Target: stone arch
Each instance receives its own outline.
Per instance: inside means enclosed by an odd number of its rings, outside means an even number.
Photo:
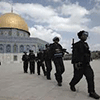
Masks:
[[[29,52],[30,48],[30,46],[28,44],[26,47],[26,51]]]
[[[35,53],[36,51],[36,46],[34,45],[32,45],[32,49]]]
[[[20,45],[20,53],[24,52],[24,46],[22,45]]]
[[[9,37],[10,36],[12,35],[12,31],[10,30],[8,33]]]
[[[13,53],[18,53],[18,47],[15,43],[13,46]]]
[[[6,46],[6,53],[11,53],[11,45],[9,44],[7,45]]]
[[[0,53],[4,53],[4,48],[3,44],[0,44]]]

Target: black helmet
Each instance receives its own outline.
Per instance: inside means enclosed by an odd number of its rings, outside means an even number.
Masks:
[[[87,35],[88,38],[88,32],[83,30],[77,33],[77,34],[79,38],[80,39],[82,35],[83,34]]]
[[[28,51],[31,52],[31,50]]]
[[[27,53],[25,50],[23,53]]]
[[[29,50],[29,52],[33,52],[33,50]]]
[[[33,52],[33,50],[30,51]]]
[[[40,49],[39,47],[39,51],[42,51],[41,47]]]
[[[54,36],[53,41],[59,41],[59,37],[55,37]]]
[[[50,45],[48,42],[45,46],[45,47],[49,47]]]

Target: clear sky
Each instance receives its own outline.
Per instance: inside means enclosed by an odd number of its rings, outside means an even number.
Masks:
[[[77,33],[82,30],[85,30],[89,32],[89,36],[87,42],[89,43],[90,49],[91,51],[96,50],[100,50],[100,0],[0,0],[0,15],[6,13],[11,12],[11,5],[13,5],[13,12],[20,15],[23,19],[24,18],[27,23],[29,27],[29,32],[31,33],[31,37],[37,37],[46,41],[52,43],[52,39],[56,36],[60,37],[60,42],[63,46],[65,48],[70,52],[71,52],[71,46],[72,38],[74,38],[76,43],[76,41],[78,41]]]

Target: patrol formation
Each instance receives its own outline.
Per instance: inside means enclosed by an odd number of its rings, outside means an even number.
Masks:
[[[65,53],[69,54],[68,53],[59,43],[59,37],[54,37],[53,39],[53,43],[49,44],[46,44],[45,47],[47,49],[43,50],[39,49],[39,52],[38,52],[36,57],[34,53],[31,49],[29,52],[29,55],[27,55],[27,52],[24,52],[24,55],[22,56],[23,66],[24,73],[27,73],[28,67],[28,62],[29,64],[30,74],[35,74],[35,60],[37,63],[37,74],[40,75],[41,73],[41,68],[42,66],[42,70],[45,77],[46,75],[47,80],[51,80],[52,62],[52,60],[55,66],[55,72],[54,76],[58,86],[62,86],[63,77],[62,76],[65,70],[65,69],[63,61],[63,57]],[[71,61],[73,65],[73,77],[69,84],[71,91],[74,92],[76,91],[75,85],[80,81],[83,76],[83,74],[86,78],[87,85],[89,96],[95,99],[99,99],[100,97],[95,91],[94,73],[92,68],[91,67],[90,63],[91,59],[91,52],[90,52],[88,43],[86,41],[89,34],[87,31],[81,30],[83,31],[81,31],[77,33],[79,40],[78,42],[74,43],[74,39],[73,38],[72,49],[72,61]]]

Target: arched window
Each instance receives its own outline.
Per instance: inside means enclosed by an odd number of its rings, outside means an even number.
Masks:
[[[8,33],[9,37],[10,36],[12,35],[12,31],[10,30]]]
[[[1,43],[0,46],[0,53],[4,53],[4,47]]]
[[[0,35],[3,35],[3,31],[2,32],[1,30]]]
[[[30,48],[30,46],[28,44],[26,47],[26,51],[29,52]]]
[[[24,46],[22,45],[20,45],[20,53],[24,52]]]
[[[17,31],[17,36],[19,36],[19,31]]]
[[[32,45],[32,49],[35,53],[36,51],[36,46],[34,45]]]
[[[11,45],[9,43],[6,47],[6,53],[11,53]]]
[[[7,36],[8,36],[8,32],[6,31],[4,31],[4,35]]]
[[[13,53],[18,53],[18,46],[15,44],[14,43],[13,49]]]

